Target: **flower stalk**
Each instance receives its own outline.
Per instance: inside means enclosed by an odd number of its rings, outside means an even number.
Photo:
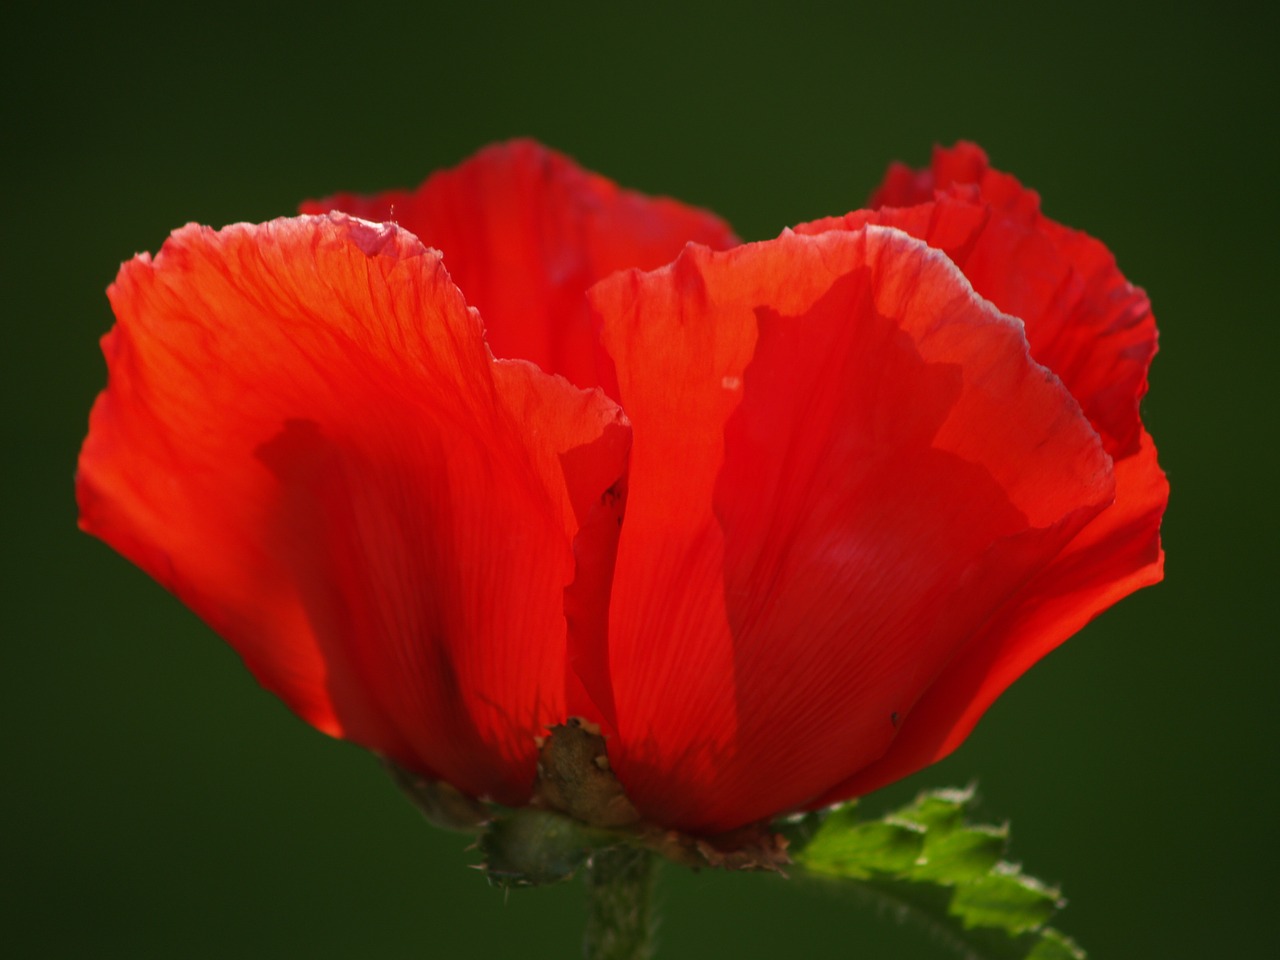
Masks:
[[[585,875],[588,897],[588,914],[584,939],[584,956],[589,960],[647,960],[654,955],[655,918],[653,914],[654,856],[649,851],[626,844],[598,850],[592,857]]]

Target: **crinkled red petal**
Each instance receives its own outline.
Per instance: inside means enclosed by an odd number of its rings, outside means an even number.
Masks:
[[[991,169],[981,148],[965,143],[935,152],[932,168],[918,172],[895,164],[871,202],[881,207],[797,227],[809,235],[833,229],[859,230],[869,222],[899,227],[947,254],[986,299],[1024,322],[1033,357],[1055,372],[1078,400],[1115,461],[1116,502],[1092,520],[1050,565],[1026,583],[973,639],[905,721],[900,735],[881,761],[830,791],[818,803],[829,802],[889,783],[943,757],[962,742],[980,716],[1010,683],[1108,606],[1163,576],[1159,529],[1169,490],[1138,414],[1158,336],[1148,299],[1121,275],[1110,252],[1100,242],[1042,216],[1038,196],[1009,175]]]
[[[599,393],[584,393],[526,363],[493,361],[479,324],[435,254],[402,229],[332,215],[213,230],[192,226],[177,231],[153,260],[144,255],[125,265],[109,292],[118,323],[103,342],[111,378],[94,409],[77,476],[81,523],[166,585],[234,646],[260,680],[314,726],[362,744],[471,793],[517,804],[527,798],[535,770],[534,736],[564,717],[566,646],[563,592],[574,576],[572,545],[581,519],[623,469],[628,432],[616,406]]]
[[[1023,320],[1034,358],[1055,372],[1081,404],[1114,457],[1121,458],[1136,452],[1141,431],[1138,405],[1147,388],[1147,372],[1156,350],[1157,332],[1147,296],[1124,279],[1108,249],[1097,240],[1050,220],[1040,212],[1038,196],[1011,176],[990,169],[981,150],[970,143],[935,151],[933,168],[917,173],[896,165],[872,199],[880,208],[798,226],[797,232],[814,233],[832,229],[856,229],[868,222],[898,227],[946,253],[982,295],[1003,311]]]
[[[1087,525],[1053,562],[1025,584],[974,637],[918,703],[885,756],[827,793],[812,805],[818,807],[869,792],[904,777],[948,755],[959,746],[998,696],[1028,669],[1099,614],[1133,592],[1162,580],[1164,559],[1157,531],[1168,499],[1168,485],[1157,464],[1155,446],[1144,433],[1138,453],[1116,463],[1117,501]]]
[[[898,231],[875,228],[807,237],[791,235],[719,254],[691,247],[668,269],[614,276],[591,291],[633,429],[629,489],[610,610],[609,691],[615,737],[609,748],[619,777],[640,810],[659,823],[713,833],[804,805],[885,754],[901,724],[963,644],[1113,496],[1110,462],[1090,425],[1059,382],[1030,360],[1020,327],[979,299],[946,258]]]
[[[322,213],[335,208],[373,221],[394,221],[443,253],[450,274],[484,319],[487,341],[496,356],[528,360],[583,387],[601,386],[612,390],[612,371],[598,369],[598,337],[590,324],[583,295],[592,284],[618,269],[653,269],[671,261],[689,241],[723,249],[739,242],[725,223],[712,214],[665,198],[653,198],[620,188],[607,178],[584,171],[569,158],[529,140],[519,140],[486,148],[454,169],[433,174],[414,192],[398,191],[368,197],[340,194],[301,205],[303,213]]]
[[[873,192],[868,204],[870,208],[915,206],[933,200],[938,191],[945,191],[956,186],[972,186],[979,189],[984,200],[999,208],[1010,209],[1023,205],[1038,209],[1039,197],[1034,191],[1027,190],[1011,175],[991,169],[985,150],[973,143],[962,141],[949,148],[935,147],[930,167],[917,171],[902,163],[892,164],[879,188]]]

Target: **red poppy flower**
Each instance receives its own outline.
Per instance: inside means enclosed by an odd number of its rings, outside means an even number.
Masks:
[[[111,376],[93,411],[76,483],[82,523],[173,591],[239,651],[254,674],[308,722],[475,796],[519,806],[534,787],[537,735],[574,714],[601,724],[620,783],[647,820],[707,834],[868,791],[946,755],[1008,683],[1106,606],[1162,575],[1158,530],[1167,490],[1137,412],[1156,338],[1149,307],[1099,243],[1042,217],[1036,197],[966,144],[937,154],[930,172],[893,168],[870,209],[744,246],[711,214],[627,192],[532,143],[495,146],[410,193],[328,199],[268,225],[179,229],[158,253],[126,263],[109,292],[118,323],[103,341]]]

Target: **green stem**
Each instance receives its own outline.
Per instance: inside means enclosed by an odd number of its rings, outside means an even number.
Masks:
[[[627,846],[619,846],[595,851],[586,874],[589,910],[584,940],[584,956],[589,960],[647,960],[653,956],[655,923],[651,915],[654,883],[653,855],[647,851]]]

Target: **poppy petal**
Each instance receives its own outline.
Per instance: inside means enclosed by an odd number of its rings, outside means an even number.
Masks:
[[[915,710],[884,759],[820,799],[819,805],[863,793],[909,774],[945,756],[963,741],[983,712],[1010,683],[1103,610],[1130,593],[1163,578],[1163,554],[1158,533],[1169,490],[1150,438],[1142,428],[1139,410],[1158,336],[1147,296],[1123,277],[1105,245],[1042,215],[1038,195],[1007,174],[992,170],[982,149],[964,142],[950,149],[936,148],[931,168],[917,172],[895,163],[871,202],[881,208],[803,225],[797,231],[811,234],[833,229],[858,230],[870,222],[898,227],[946,253],[986,299],[1024,321],[1032,356],[1056,373],[1080,403],[1115,461],[1116,497],[1049,566],[1025,584],[994,620],[979,632]]]
[[[829,229],[858,229],[868,222],[897,227],[945,252],[984,298],[1024,322],[1033,357],[1054,371],[1078,400],[1114,457],[1128,456],[1137,450],[1141,429],[1138,405],[1147,388],[1147,372],[1156,350],[1157,332],[1147,296],[1124,278],[1104,244],[1042,215],[1038,196],[1010,175],[990,169],[985,153],[974,144],[961,143],[952,149],[936,149],[932,168],[918,173],[896,164],[871,200],[878,208],[802,225],[795,231],[812,234]]]
[[[1155,446],[1144,432],[1137,455],[1116,462],[1117,501],[1085,527],[1054,561],[1029,581],[966,646],[914,708],[888,752],[881,759],[825,794],[812,805],[816,808],[876,790],[945,757],[958,747],[998,696],[1023,673],[1104,610],[1135,591],[1162,580],[1164,559],[1158,533],[1168,496],[1168,484],[1157,465]]]
[[[989,618],[1021,583],[1044,566],[1114,494],[1110,462],[1092,428],[1058,380],[1030,360],[1020,326],[981,300],[945,257],[895,229],[784,236],[719,254],[692,246],[664,271],[615,275],[591,291],[633,429],[629,489],[610,610],[611,760],[632,801],[655,821],[701,832],[723,831],[806,803],[884,754],[901,722],[956,651],[956,644]]]
[[[211,230],[192,225],[176,232],[157,255],[127,262],[109,293],[118,323],[103,341],[111,379],[95,405],[76,483],[83,527],[119,550],[174,592],[237,649],[259,680],[314,726],[362,744],[471,793],[515,804],[527,798],[535,768],[534,736],[564,716],[565,634],[563,590],[574,577],[572,544],[580,519],[623,469],[628,433],[617,407],[599,392],[585,393],[524,363],[492,360],[479,323],[433,252],[400,228],[333,215]]]
[[[487,147],[457,167],[431,175],[417,190],[391,192],[369,197],[341,194],[302,204],[301,212],[319,214],[335,208],[373,221],[394,221],[443,253],[451,276],[484,318],[487,339],[495,356],[530,360],[548,372],[561,374],[580,387],[613,386],[610,371],[598,372],[598,338],[591,328],[583,295],[592,284],[618,269],[653,269],[671,261],[689,241],[723,249],[739,242],[725,223],[713,214],[666,198],[652,198],[621,188],[606,178],[583,170],[567,157],[532,141],[519,140]]]
[[[891,164],[881,185],[873,192],[868,204],[870,208],[915,206],[934,199],[936,192],[957,185],[975,185],[980,187],[986,200],[1000,207],[1011,208],[1025,198],[1038,206],[1038,199],[1033,192],[1024,190],[1013,176],[991,169],[986,152],[979,145],[961,140],[951,148],[935,147],[930,167],[918,171],[898,162]]]

